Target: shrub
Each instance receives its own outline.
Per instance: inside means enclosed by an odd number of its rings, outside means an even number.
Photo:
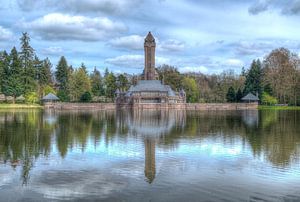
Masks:
[[[266,92],[263,92],[262,95],[261,102],[266,105],[274,105],[278,103],[277,99],[274,97],[270,95]]]
[[[26,94],[25,97],[25,102],[28,103],[33,104],[38,102],[39,101],[38,96],[36,92],[30,92]]]
[[[83,102],[91,102],[92,101],[92,97],[91,93],[87,91],[88,92],[83,93],[81,96],[80,101]]]

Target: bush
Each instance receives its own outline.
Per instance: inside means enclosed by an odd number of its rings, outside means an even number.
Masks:
[[[265,92],[263,92],[262,95],[261,102],[266,105],[274,105],[278,103],[277,99],[274,97]]]
[[[44,95],[48,95],[49,93],[56,94],[56,92],[51,86],[47,85],[43,88],[43,93]]]
[[[38,96],[36,92],[30,92],[26,94],[25,97],[25,102],[28,103],[33,104],[38,102],[39,101]]]
[[[83,102],[91,102],[92,100],[92,96],[90,92],[85,92],[85,93],[81,95],[80,101]]]
[[[64,102],[68,102],[70,100],[69,97],[65,91],[61,90],[59,90],[57,94],[57,95],[60,100],[60,101]]]

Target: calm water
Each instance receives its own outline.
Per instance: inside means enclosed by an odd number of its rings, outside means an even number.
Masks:
[[[126,201],[300,201],[300,111],[258,111],[212,112],[154,111],[97,112],[13,111],[5,112],[1,111],[0,116],[0,201],[49,201],[64,200],[79,201],[83,200]]]

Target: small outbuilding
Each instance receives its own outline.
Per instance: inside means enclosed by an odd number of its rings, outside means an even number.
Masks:
[[[59,98],[55,95],[52,93],[50,93],[48,94],[42,98],[43,103],[53,103],[59,101]]]
[[[241,99],[242,101],[248,103],[259,102],[259,100],[258,96],[251,94],[253,93],[249,93]]]

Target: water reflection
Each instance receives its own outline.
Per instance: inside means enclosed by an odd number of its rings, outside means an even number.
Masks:
[[[100,153],[105,150],[108,156],[107,162],[122,162],[121,156],[126,156],[126,160],[130,161],[134,158],[138,163],[140,156],[144,161],[144,177],[149,184],[153,184],[158,178],[158,172],[162,181],[166,176],[166,170],[164,161],[171,152],[175,155],[168,164],[180,159],[197,158],[204,159],[205,163],[217,162],[221,165],[228,158],[240,158],[234,168],[258,169],[245,164],[245,158],[250,158],[268,164],[281,172],[300,173],[299,159],[300,155],[300,111],[237,111],[215,112],[188,112],[177,110],[124,111],[98,112],[45,111],[44,111],[14,111],[0,112],[0,169],[9,165],[13,171],[20,171],[22,185],[30,185],[32,176],[37,161],[42,158],[47,162],[47,158],[57,160],[56,153],[62,161],[79,152],[83,155],[79,158],[88,159],[88,155]],[[125,173],[128,169],[120,167],[117,173]],[[225,172],[224,167],[226,163],[218,172]],[[129,175],[135,174],[129,167]],[[74,160],[74,166],[80,166]],[[192,167],[192,163],[184,166]],[[134,167],[134,161],[129,165]],[[169,184],[173,181],[169,179]]]

